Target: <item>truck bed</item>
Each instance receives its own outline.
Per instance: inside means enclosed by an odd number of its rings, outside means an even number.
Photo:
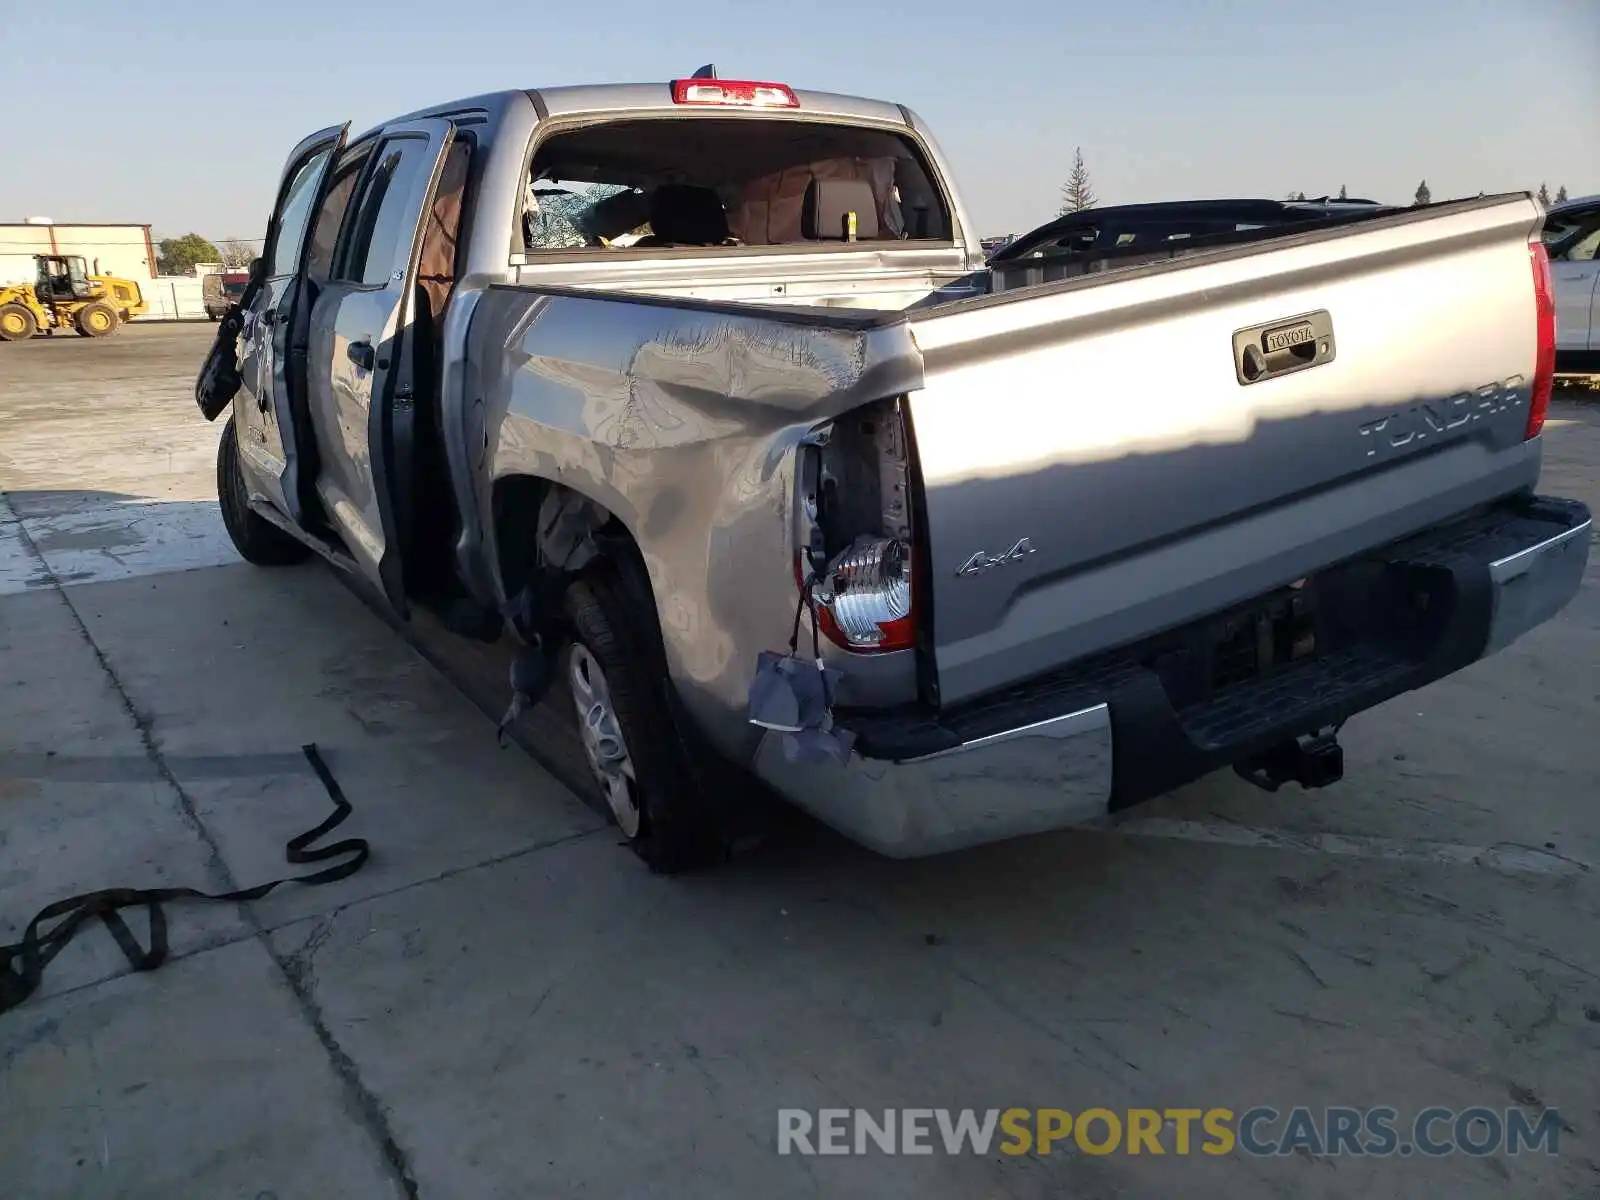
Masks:
[[[484,396],[489,417],[458,413],[468,447],[510,413],[503,437],[532,447],[544,470],[573,453],[592,469],[639,483],[656,453],[767,477],[810,426],[887,396],[906,395],[920,484],[918,620],[924,624],[925,698],[953,705],[1259,596],[1321,568],[1531,487],[1539,475],[1539,440],[1525,440],[1536,340],[1528,243],[1539,223],[1538,207],[1521,194],[1443,205],[1075,280],[898,312],[810,308],[512,284],[486,290],[472,319],[465,395]],[[787,512],[738,515],[738,551],[678,541],[656,561],[707,573],[706,606],[742,593],[749,603],[723,626],[777,645],[792,611],[793,542]],[[694,663],[683,674],[730,700],[746,664]],[[767,571],[792,589],[786,606],[775,585],[751,582],[753,525],[765,522]],[[692,596],[662,621],[671,660],[675,629],[699,619]],[[490,473],[517,469],[517,453],[490,455]],[[632,513],[645,544],[660,513]],[[702,512],[694,527],[719,529],[717,512]],[[597,438],[614,457],[592,463]]]

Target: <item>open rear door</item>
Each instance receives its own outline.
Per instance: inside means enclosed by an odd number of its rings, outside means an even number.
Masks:
[[[319,452],[318,493],[341,538],[361,569],[401,615],[408,615],[403,569],[404,551],[410,540],[416,398],[435,384],[420,376],[423,333],[417,327],[419,261],[425,224],[453,138],[453,126],[445,120],[422,120],[388,127],[376,146],[360,180],[336,259],[335,278],[324,286],[311,314],[308,362],[311,419],[316,427]]]

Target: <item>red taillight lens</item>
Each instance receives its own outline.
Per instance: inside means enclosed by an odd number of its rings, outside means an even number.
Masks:
[[[881,653],[915,647],[914,601],[910,545],[894,538],[864,539],[831,564],[826,577],[817,581],[814,592],[819,630],[836,646],[858,653]],[[797,557],[796,577],[799,584],[804,571],[803,554]]]
[[[913,643],[912,612],[912,570],[910,546],[894,538],[863,539],[834,563],[828,586],[831,592],[827,609],[849,648],[874,651],[910,648]]]
[[[672,81],[673,101],[678,104],[770,108],[799,108],[799,101],[792,89],[781,83],[708,79],[680,79]]]
[[[1537,313],[1536,326],[1536,358],[1525,439],[1530,439],[1540,434],[1544,425],[1553,388],[1556,349],[1555,306],[1553,286],[1547,249],[1541,240],[1534,240],[1530,246]]]
[[[913,534],[911,477],[912,455],[908,417],[897,398],[871,404],[817,428],[798,453],[796,476],[797,533],[802,546],[795,558],[796,585],[803,588],[808,580],[818,629],[833,644],[852,653],[867,654],[914,649],[917,643],[915,588],[917,542]],[[871,473],[877,474],[877,495],[869,496],[862,490]]]

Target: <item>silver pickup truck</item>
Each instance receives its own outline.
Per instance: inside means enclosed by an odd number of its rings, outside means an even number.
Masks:
[[[462,637],[517,640],[512,687],[525,700],[564,677],[593,771],[622,831],[655,869],[682,869],[716,853],[733,796],[705,783],[707,755],[722,755],[856,840],[892,856],[922,855],[1095,819],[1228,765],[1262,787],[1324,785],[1343,773],[1337,730],[1348,717],[1490,654],[1559,611],[1580,585],[1592,538],[1584,505],[1536,495],[1554,352],[1552,300],[1538,205],[1523,193],[1256,231],[1190,255],[1012,289],[992,288],[981,248],[929,130],[902,105],[702,75],[669,82],[489,94],[398,118],[353,139],[339,126],[311,135],[291,151],[249,292],[224,321],[195,391],[208,420],[232,407],[217,459],[221,511],[241,556],[261,565],[317,552],[365,578],[403,617],[424,606]]]

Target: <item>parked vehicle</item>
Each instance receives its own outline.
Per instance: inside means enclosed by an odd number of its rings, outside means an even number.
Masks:
[[[1065,214],[1017,238],[990,256],[993,291],[1003,291],[1087,274],[1115,270],[1217,248],[1279,238],[1300,230],[1325,229],[1338,220],[1364,220],[1380,212],[1396,211],[1369,200],[1338,200],[1325,197],[1300,201],[1253,199],[1194,200],[1098,207]]]
[[[206,274],[202,281],[202,298],[206,317],[213,321],[219,321],[230,306],[243,296],[249,279],[248,272],[226,272]]]
[[[91,275],[83,256],[35,255],[37,274],[34,284],[0,285],[0,341],[23,341],[39,333],[71,330],[82,337],[103,337],[114,333],[120,325],[146,313],[148,306],[136,281],[97,274]]]
[[[244,559],[274,565],[318,552],[369,582],[402,616],[429,607],[460,635],[521,641],[512,683],[524,700],[563,671],[597,785],[630,843],[658,870],[688,866],[717,851],[730,794],[701,784],[708,751],[727,757],[858,841],[890,855],[921,855],[1094,819],[1231,764],[1262,787],[1326,785],[1343,773],[1336,731],[1347,718],[1489,655],[1559,611],[1580,586],[1591,520],[1582,503],[1536,495],[1554,342],[1550,281],[1536,202],[1523,193],[1401,211],[1327,215],[1270,238],[998,294],[944,159],[920,118],[892,103],[700,77],[659,84],[553,88],[482,96],[400,117],[347,142],[345,125],[313,133],[292,150],[241,316],[225,318],[195,393],[210,420],[243,388],[219,443],[222,517]]]
[[[1556,369],[1559,374],[1600,375],[1600,196],[1590,196],[1550,207],[1546,217],[1543,238],[1549,254],[1554,285],[1556,313]]]

